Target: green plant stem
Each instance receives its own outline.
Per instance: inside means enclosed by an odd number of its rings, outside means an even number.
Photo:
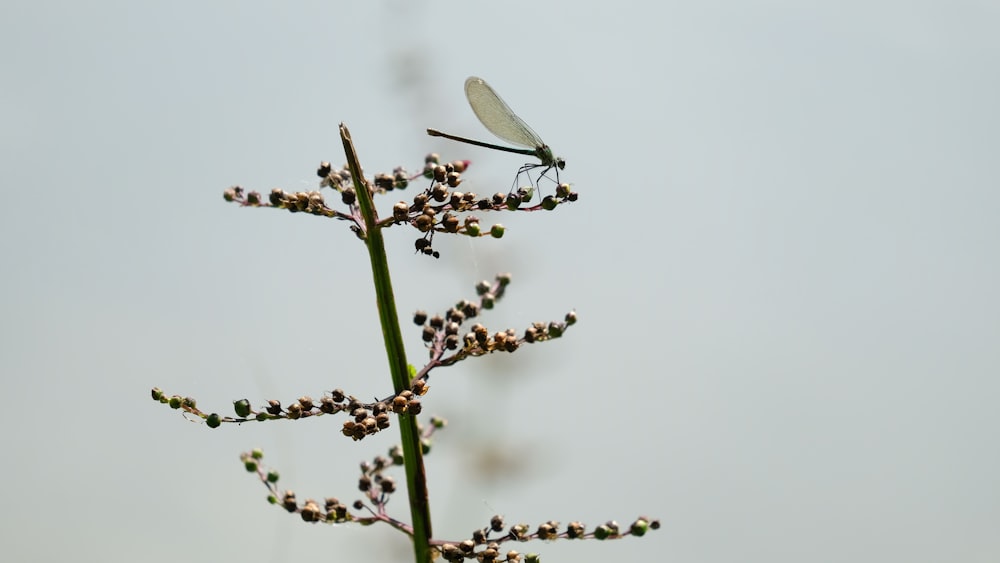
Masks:
[[[348,129],[344,124],[340,124],[340,132],[350,172],[352,176],[360,210],[365,224],[364,236],[369,253],[380,321],[394,389],[397,393],[410,388],[408,366],[392,289],[391,280],[381,231],[377,226],[377,215],[367,182],[364,178]],[[430,539],[432,535],[426,476],[423,460],[421,440],[415,417],[410,415],[398,415],[400,429],[413,531],[414,556],[417,563],[431,563]]]

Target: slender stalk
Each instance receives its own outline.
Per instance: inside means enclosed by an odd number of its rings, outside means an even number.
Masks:
[[[376,293],[377,306],[394,389],[398,393],[409,388],[410,384],[407,361],[398,318],[381,230],[377,226],[377,215],[367,183],[363,176],[360,164],[347,127],[341,123],[340,132],[348,164],[357,194],[359,206],[365,225],[364,235],[369,253]],[[398,422],[400,429],[413,531],[414,558],[417,563],[431,563],[430,539],[432,535],[426,476],[423,460],[421,441],[415,417],[408,415],[398,415]]]

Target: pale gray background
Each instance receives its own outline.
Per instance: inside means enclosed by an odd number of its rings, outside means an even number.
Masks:
[[[233,398],[289,400],[339,386],[368,397],[388,390],[364,251],[342,223],[224,204],[225,187],[307,189],[320,159],[343,162],[336,126],[348,123],[368,172],[419,167],[427,150],[476,161],[465,187],[483,193],[505,189],[522,158],[428,138],[426,126],[491,140],[465,103],[461,83],[470,74],[484,76],[569,164],[563,175],[582,194],[579,202],[553,213],[489,216],[510,227],[503,241],[438,238],[441,261],[412,255],[412,231],[388,232],[401,311],[442,310],[497,271],[513,271],[516,282],[502,308],[484,320],[497,330],[578,311],[582,321],[565,339],[492,362],[470,362],[435,375],[425,409],[452,420],[428,461],[437,536],[461,539],[498,511],[514,522],[630,520],[640,512],[661,517],[664,529],[642,540],[525,545],[551,561],[983,562],[1000,560],[998,371],[1000,367],[1000,173],[1000,5],[991,0],[947,2],[324,2],[4,2],[0,8],[3,280],[0,289],[4,504],[0,532],[5,561],[200,561],[407,560],[404,539],[382,528],[308,526],[264,502],[265,490],[238,465],[238,452],[259,445],[300,497],[355,497],[356,463],[390,447],[394,432],[356,445],[335,436],[340,419],[208,429],[148,400],[149,387],[196,396],[207,410],[227,410]],[[417,329],[408,323],[412,362],[422,358]]]

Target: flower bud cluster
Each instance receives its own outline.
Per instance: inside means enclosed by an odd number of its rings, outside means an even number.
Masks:
[[[458,213],[500,211],[523,211],[552,210],[559,204],[577,201],[577,192],[572,192],[568,184],[558,184],[555,195],[545,197],[539,205],[527,206],[533,198],[534,187],[521,187],[506,194],[502,193],[481,197],[474,193],[456,190],[463,181],[461,175],[469,165],[469,161],[458,161],[441,165],[439,155],[431,153],[425,159],[424,176],[431,180],[431,185],[424,191],[414,197],[411,203],[401,201],[393,207],[393,220],[397,223],[408,223],[424,234],[414,242],[416,251],[430,256],[439,257],[432,245],[434,233],[459,234],[474,237],[489,236],[500,239],[506,230],[501,224],[494,224],[487,231],[481,227],[479,218],[473,214],[459,218]]]
[[[385,518],[380,516],[373,518],[350,512],[351,509],[358,511],[365,510],[370,513],[382,514],[391,494],[397,491],[395,479],[384,472],[391,467],[403,465],[403,455],[399,446],[394,446],[389,452],[388,456],[376,456],[370,461],[365,461],[360,464],[361,475],[358,482],[358,488],[375,507],[375,509],[368,508],[364,500],[356,500],[349,506],[334,497],[329,497],[320,502],[313,499],[308,499],[300,503],[292,490],[279,491],[276,486],[279,479],[277,472],[271,471],[265,472],[261,464],[263,453],[259,448],[241,455],[245,469],[250,472],[256,472],[262,482],[270,490],[269,501],[280,506],[290,513],[298,513],[304,521],[314,523],[337,523],[352,522],[370,523],[375,520]]]
[[[481,197],[474,193],[457,190],[463,181],[462,175],[471,163],[461,160],[442,164],[438,155],[433,153],[426,156],[422,174],[411,177],[403,167],[397,167],[391,174],[379,173],[370,181],[363,180],[358,185],[367,186],[373,196],[407,188],[411,181],[422,176],[431,182],[424,191],[416,194],[410,202],[400,201],[393,206],[391,217],[377,222],[380,229],[402,224],[413,226],[421,235],[414,241],[415,251],[434,257],[440,256],[431,244],[435,233],[457,234],[474,237],[489,236],[500,239],[506,231],[502,224],[495,224],[486,229],[472,212],[553,210],[560,204],[576,201],[579,195],[572,191],[569,184],[558,184],[554,195],[545,196],[540,203],[531,205],[535,190],[533,186],[519,188],[506,194],[502,193]],[[347,168],[334,169],[329,162],[322,162],[316,172],[321,179],[318,190],[290,192],[275,187],[266,198],[257,191],[246,192],[242,187],[234,186],[224,191],[224,200],[249,207],[271,207],[350,221],[352,231],[364,240],[366,227],[359,214],[355,181]],[[339,193],[341,203],[347,206],[347,211],[339,211],[328,205],[321,191],[324,187]]]
[[[480,356],[494,352],[515,352],[522,344],[540,342],[560,337],[568,327],[576,322],[576,313],[571,311],[565,315],[563,321],[535,322],[520,334],[513,328],[492,332],[480,323],[476,323],[463,333],[461,325],[477,317],[485,309],[492,309],[503,295],[512,278],[509,274],[496,275],[494,282],[483,281],[476,285],[478,301],[462,300],[442,315],[429,316],[425,311],[417,311],[413,318],[415,324],[422,326],[422,338],[428,348],[431,359],[429,366],[440,365],[449,365],[471,356]],[[425,368],[424,375],[429,370]]]
[[[336,389],[326,394],[318,401],[309,396],[304,396],[284,407],[280,401],[271,399],[261,410],[254,410],[246,398],[233,402],[236,417],[226,416],[201,411],[193,398],[185,398],[175,395],[170,397],[158,388],[152,388],[152,399],[203,419],[210,428],[215,428],[224,423],[241,423],[253,420],[260,422],[280,419],[295,420],[328,414],[347,413],[352,417],[344,422],[341,433],[357,441],[367,436],[389,428],[392,414],[403,414],[416,415],[423,411],[420,397],[426,394],[429,389],[425,378],[416,378],[411,383],[410,388],[383,400],[371,402],[363,402],[353,396],[349,396],[341,389]]]
[[[510,526],[506,533],[501,533],[505,528],[503,516],[496,515],[491,518],[489,527],[476,530],[472,533],[471,539],[455,542],[438,542],[436,548],[445,560],[455,563],[466,560],[493,563],[514,563],[537,560],[537,555],[531,554],[523,555],[513,549],[501,554],[501,544],[512,541],[521,542],[536,540],[551,541],[561,539],[619,539],[630,535],[640,537],[650,530],[660,529],[659,520],[651,520],[646,517],[639,517],[631,524],[628,530],[623,532],[616,521],[610,521],[595,527],[588,532],[584,523],[574,521],[562,528],[558,521],[550,521],[540,524],[532,532],[529,524],[517,524]]]

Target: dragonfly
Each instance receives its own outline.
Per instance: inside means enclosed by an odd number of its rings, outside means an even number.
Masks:
[[[565,168],[565,160],[555,156],[549,146],[519,117],[511,109],[486,81],[479,77],[471,76],[465,80],[465,91],[468,102],[479,120],[489,131],[502,140],[525,148],[521,149],[488,143],[446,133],[433,129],[427,129],[428,135],[441,137],[460,142],[497,150],[536,157],[540,160],[540,164],[528,163],[519,168],[518,175],[540,167],[546,167],[539,177],[543,176],[551,169],[556,168],[556,181],[559,182],[558,171]]]

